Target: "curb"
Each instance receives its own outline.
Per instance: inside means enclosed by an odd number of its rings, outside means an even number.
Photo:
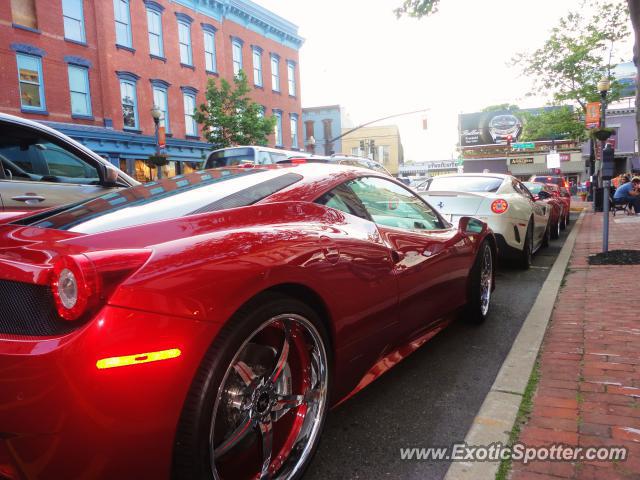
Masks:
[[[507,444],[522,398],[546,331],[564,275],[570,259],[585,214],[583,210],[560,252],[515,340],[509,353],[501,367],[494,382],[472,424],[464,440],[467,445],[489,445],[496,442]],[[452,462],[444,479],[449,480],[463,480],[494,479],[500,464],[500,460],[481,462]]]

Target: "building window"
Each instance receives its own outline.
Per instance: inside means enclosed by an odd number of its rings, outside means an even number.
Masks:
[[[217,72],[216,58],[215,37],[215,31],[214,27],[207,25],[203,25],[205,61],[205,67],[207,72]]]
[[[298,115],[296,114],[291,114],[290,117],[291,136],[292,142],[292,148],[297,149],[299,148],[298,135]]]
[[[359,147],[352,147],[351,150],[351,154],[354,156],[360,156],[360,152],[361,154]]]
[[[84,25],[83,8],[83,0],[63,0],[62,5],[63,13],[65,38],[71,40],[84,43],[86,42]]]
[[[121,102],[123,117],[123,124],[125,129],[138,129],[138,116],[137,101],[136,82],[137,78],[129,74],[125,74],[120,77]]]
[[[162,23],[162,7],[154,2],[148,2],[146,11],[147,15],[149,46],[151,55],[162,58],[164,57]]]
[[[185,130],[186,136],[190,136],[194,137],[198,135],[197,124],[195,119],[196,103],[196,95],[197,91],[195,89],[188,87],[182,87],[183,95],[184,114],[185,126]]]
[[[254,46],[252,50],[253,69],[254,85],[258,87],[263,87],[262,59],[262,48]]]
[[[92,114],[88,68],[76,65],[68,65],[68,72],[71,102],[71,109],[72,115],[89,116]]]
[[[21,103],[21,107],[25,110],[46,110],[45,104],[44,89],[42,78],[42,62],[40,57],[23,54],[17,54],[17,62],[18,68]]]
[[[16,25],[18,25],[33,29],[38,29],[35,0],[11,0],[12,22]]]
[[[125,47],[131,48],[132,44],[129,0],[114,0],[115,23],[116,31],[116,44]]]
[[[180,60],[181,64],[191,66],[193,65],[192,55],[191,34],[191,24],[189,21],[179,18],[178,21],[179,45],[180,53]]]
[[[287,61],[288,83],[289,96],[296,96],[296,92],[295,63],[291,61]]]
[[[380,162],[381,160],[383,164],[388,165],[390,161],[390,147],[386,145],[383,145],[379,147],[379,156],[378,158]]]
[[[160,80],[151,80],[152,84],[153,98],[154,104],[162,113],[162,114],[158,125],[164,127],[166,132],[169,133],[170,129],[168,103],[168,88],[169,84]]]
[[[280,81],[279,66],[280,60],[278,55],[272,54],[271,57],[271,72],[272,86],[272,90],[278,92],[280,91]]]
[[[237,38],[232,37],[232,49],[233,71],[236,77],[243,68],[242,49],[243,41]]]
[[[276,117],[276,122],[274,130],[275,141],[275,145],[279,147],[283,146],[282,123],[282,112],[278,110],[274,110],[273,112],[275,119]]]

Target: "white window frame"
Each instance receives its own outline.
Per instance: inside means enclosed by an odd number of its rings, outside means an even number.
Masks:
[[[83,0],[62,0],[63,19],[64,27],[64,33],[65,39],[81,43],[86,43],[86,37],[84,21]],[[67,22],[76,22],[79,24],[80,38],[74,38],[68,34],[67,27]],[[69,8],[78,12],[79,18],[72,16],[75,12],[69,11]]]
[[[88,67],[79,65],[69,64],[68,67],[68,72],[70,96],[70,104],[72,116],[92,117],[92,109],[89,76],[89,71]],[[85,91],[76,91],[72,90],[71,73],[73,70],[82,72],[84,81]],[[85,95],[85,101],[86,111],[82,112],[74,112],[73,109],[74,105],[73,98],[73,93]]]

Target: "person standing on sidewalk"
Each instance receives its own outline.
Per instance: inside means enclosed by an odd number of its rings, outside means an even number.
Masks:
[[[630,182],[620,185],[616,190],[613,197],[616,204],[621,204],[628,203],[632,205],[636,214],[640,214],[640,191],[637,190],[640,188],[640,177],[634,177]]]

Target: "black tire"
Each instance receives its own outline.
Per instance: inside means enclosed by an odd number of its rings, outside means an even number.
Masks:
[[[490,302],[495,274],[495,257],[494,252],[487,240],[485,240],[480,247],[470,274],[470,299],[466,311],[467,315],[466,317],[469,322],[475,324],[482,324],[486,319],[490,311]],[[483,303],[483,294],[486,293],[483,287],[483,264],[485,259],[485,255],[489,255],[490,267],[490,283],[488,287],[488,296],[486,308]]]
[[[551,239],[558,239],[560,236],[560,232],[562,228],[562,224],[563,220],[561,216],[557,222],[553,223],[551,229],[551,236],[550,234]]]
[[[551,222],[550,218],[549,218],[544,234],[541,244],[541,248],[545,248],[549,247],[550,243],[551,235]]]
[[[213,479],[209,438],[216,395],[237,354],[245,343],[265,322],[279,315],[298,315],[307,320],[319,333],[327,359],[326,372],[326,390],[324,408],[318,423],[319,429],[308,455],[292,478],[298,479],[302,476],[317,449],[329,406],[332,376],[330,343],[325,326],[315,311],[305,304],[293,298],[277,293],[268,292],[260,295],[240,309],[221,330],[207,352],[195,376],[185,401],[175,437],[171,478],[179,480],[208,480]]]
[[[566,229],[567,223],[567,217],[568,216],[564,215],[560,218],[560,230],[564,231]]]
[[[570,221],[570,212],[567,212],[565,218],[565,226],[569,225]]]
[[[532,262],[533,250],[533,229],[532,222],[530,219],[525,235],[525,239],[522,251],[518,260],[518,266],[522,269],[527,271],[530,267]]]

